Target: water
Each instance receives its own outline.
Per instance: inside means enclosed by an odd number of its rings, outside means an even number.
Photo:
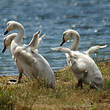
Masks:
[[[109,48],[110,42],[110,0],[0,0],[0,50],[1,52],[1,50],[3,46],[3,39],[4,35],[3,34],[5,30],[6,24],[9,20],[14,20],[19,22],[22,23],[25,29],[25,36],[24,43],[29,43],[30,39],[31,40],[32,36],[36,31],[40,29],[42,32],[42,34],[46,33],[46,37],[40,47],[39,52],[40,53],[47,59],[53,69],[58,69],[66,65],[66,62],[64,53],[52,51],[50,48],[59,46],[59,45],[61,41],[63,31],[70,28],[73,29],[77,30],[80,34],[81,36],[81,40],[79,48],[80,52],[81,51],[88,49],[88,48],[97,44],[103,45],[107,43],[108,47],[104,49],[100,49],[97,54],[98,58],[106,60],[110,58],[110,46]],[[0,75],[16,75],[17,71],[16,67],[11,58],[8,51],[4,54],[0,53]],[[72,44],[71,43],[70,41],[63,46],[67,47]]]

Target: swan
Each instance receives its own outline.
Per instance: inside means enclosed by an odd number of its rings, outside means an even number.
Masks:
[[[97,45],[90,48],[87,51],[83,52],[77,51],[78,45],[80,41],[80,36],[78,32],[74,30],[68,29],[70,30],[65,31],[63,34],[62,43],[59,45],[61,46],[67,41],[71,39],[73,36],[75,39],[75,44],[74,42],[70,48],[61,48],[63,47],[52,48],[52,50],[59,51],[66,53],[66,54],[68,65],[71,69],[72,71],[75,75],[78,80],[77,87],[79,87],[83,88],[83,83],[90,84],[90,87],[97,88],[97,87],[102,88],[104,87],[104,81],[101,73],[94,61],[89,55],[93,52],[100,48],[104,48],[108,45],[101,46]]]
[[[43,35],[39,38],[37,37],[39,33],[40,35],[40,31],[39,31],[34,34],[32,39],[28,45],[24,45],[26,44],[22,45],[27,48],[25,49],[29,49],[27,50],[31,52],[33,51],[38,52],[37,50],[39,47],[42,40],[45,36],[45,34]],[[10,48],[12,40],[17,36],[17,33],[13,33],[4,38],[4,46],[2,50],[2,53],[4,53],[8,47],[9,49],[10,55],[13,56],[12,54],[14,53],[10,51],[12,50],[10,49],[11,47]],[[23,75],[19,74],[18,82],[14,82],[15,85],[15,83],[19,83],[22,76]],[[16,59],[12,59],[15,61],[16,67],[17,65]],[[18,68],[17,66],[18,70],[20,70],[18,65]],[[9,81],[10,84],[13,83],[13,82],[11,82]],[[13,51],[14,51],[14,50],[13,49]]]
[[[11,44],[10,48],[11,46],[11,52],[13,52],[13,56],[16,61],[16,62],[18,69],[20,76],[19,74],[20,78],[18,80],[19,82],[22,76],[22,72],[23,73],[27,76],[31,78],[37,78],[39,77],[47,81],[48,82],[48,86],[54,88],[55,88],[55,78],[54,73],[46,59],[41,55],[37,52],[33,50],[36,48],[36,46],[33,44],[38,44],[37,46],[38,49],[39,46],[41,41],[44,36],[40,39],[39,44],[38,42],[39,37],[37,36],[36,35],[33,39],[35,40],[30,40],[32,41],[28,44],[30,45],[25,46],[21,44],[22,39],[24,35],[24,30],[23,26],[19,23],[14,21],[10,21],[7,23],[7,27],[6,30],[4,34],[6,35],[9,32],[13,30],[18,30],[19,32],[16,37],[12,40]]]
[[[26,47],[27,50],[28,48],[28,51],[32,52],[30,51],[34,51],[39,52],[37,50],[39,47],[42,40],[45,36],[45,34],[43,35],[39,38],[37,37],[40,33],[40,31],[39,31],[34,34],[32,39],[28,45],[24,45],[26,44],[22,45]],[[10,54],[12,57],[13,55],[12,56],[13,53],[12,51],[11,53],[10,47],[11,49],[10,45],[11,47],[11,43],[13,39],[17,36],[17,33],[13,33],[4,38],[4,46],[2,50],[2,53],[4,53],[8,47],[9,49]],[[20,73],[19,76],[17,84],[18,83],[19,83],[22,76],[21,75]],[[17,65],[16,59],[12,59],[15,61],[16,67]],[[10,85],[12,82],[9,81]],[[19,69],[18,67],[20,66],[17,67],[19,71]],[[15,81],[14,84],[16,83]]]
[[[80,41],[80,37],[79,33],[75,30],[71,29],[69,29],[63,32],[62,41],[60,45],[61,46],[66,42],[71,39],[72,39],[73,36],[74,40],[70,48],[71,50],[76,51],[78,48]],[[94,46],[93,46],[88,49],[89,50],[84,51],[84,53],[88,54],[90,57],[90,54],[94,53],[96,50],[107,47],[107,45],[102,46],[98,45]],[[68,53],[65,53],[65,55],[67,59],[66,60],[68,65],[71,65],[70,57],[69,57]]]

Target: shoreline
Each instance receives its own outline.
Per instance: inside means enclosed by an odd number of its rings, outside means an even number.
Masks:
[[[101,61],[96,63],[99,68],[99,69],[102,73],[103,75],[102,68],[104,68],[110,66],[110,60],[103,60],[105,61]],[[6,76],[8,75],[4,75],[2,76],[1,74],[0,79],[0,84],[2,82],[6,82],[11,79],[17,79],[18,77],[18,75],[10,75]],[[63,67],[57,70],[54,70],[55,75],[57,72],[71,71],[68,66],[64,66],[66,67]],[[23,75],[22,79],[20,80],[24,80],[29,79],[27,77]]]
[[[96,62],[97,65],[100,69],[100,66],[98,65],[102,64],[100,65],[105,64],[106,65],[110,63],[110,59],[106,60]],[[63,66],[65,67],[61,67],[60,69],[56,69],[52,70],[54,71],[54,73],[61,71],[65,71],[64,70],[70,67],[67,66]],[[17,77],[19,75],[17,74],[13,75],[0,75],[0,79],[2,77]],[[24,77],[24,76],[23,75],[23,77]]]

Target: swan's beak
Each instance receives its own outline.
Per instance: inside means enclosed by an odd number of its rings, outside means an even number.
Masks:
[[[63,40],[60,45],[61,46],[66,42]]]
[[[7,29],[4,33],[5,36],[8,32],[8,31]]]
[[[6,50],[6,46],[4,44],[4,47],[2,51],[3,54]]]
[[[2,53],[4,53],[5,52],[7,48],[5,44],[5,38],[4,41],[4,48],[2,49]]]

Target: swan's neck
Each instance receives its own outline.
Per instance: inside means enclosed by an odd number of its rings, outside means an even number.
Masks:
[[[12,56],[11,47],[9,46],[8,48],[11,56]]]
[[[19,31],[15,39],[16,44],[17,43],[21,43],[24,35],[24,30],[23,26],[20,26],[17,28]]]
[[[78,46],[80,42],[80,35],[77,33],[73,34],[75,33],[72,33],[71,36],[74,37],[74,40],[70,48],[70,49],[75,51],[76,50],[78,49]]]

